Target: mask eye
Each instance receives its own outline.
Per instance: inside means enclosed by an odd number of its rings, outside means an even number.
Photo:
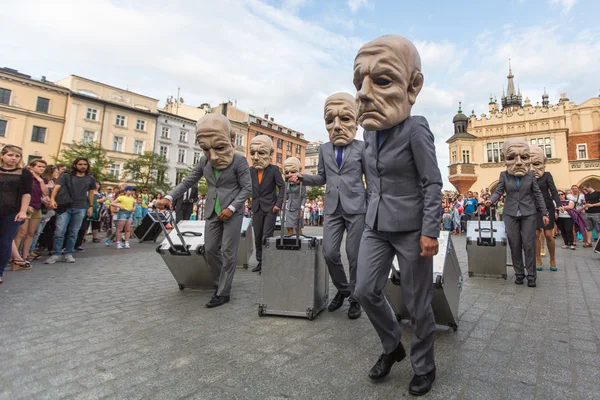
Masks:
[[[348,117],[343,117],[340,119],[344,122],[349,122],[351,119]]]
[[[391,80],[387,78],[383,77],[380,77],[376,79],[375,78],[374,83],[377,85],[383,87],[388,86],[390,83],[391,85]]]

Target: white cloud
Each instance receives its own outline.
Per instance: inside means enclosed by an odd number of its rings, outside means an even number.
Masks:
[[[350,9],[353,13],[357,12],[361,7],[369,8],[373,8],[373,4],[371,1],[367,0],[348,0],[348,5]]]
[[[551,3],[560,5],[562,8],[562,12],[565,14],[569,13],[569,12],[573,7],[577,1],[578,0],[550,0]]]

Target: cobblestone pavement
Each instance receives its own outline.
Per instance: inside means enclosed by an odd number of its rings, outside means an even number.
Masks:
[[[0,399],[178,399],[379,399],[408,397],[407,386],[412,375],[409,361],[396,365],[389,377],[379,384],[371,383],[366,374],[381,352],[379,340],[365,315],[354,322],[346,317],[347,305],[337,313],[323,312],[312,322],[305,319],[257,316],[260,275],[239,268],[235,277],[232,301],[223,307],[207,310],[204,305],[212,295],[212,291],[180,291],[168,270],[154,250],[155,243],[145,243],[126,251],[89,244],[86,252],[77,254],[77,263],[48,265],[36,263],[31,271],[7,272],[0,293]],[[507,281],[499,279],[467,278],[464,237],[454,238],[465,279],[460,305],[459,331],[439,326],[436,343],[437,379],[428,399],[600,399],[600,257],[588,249],[558,250],[559,272],[541,271],[536,289],[514,285],[512,270]],[[403,324],[404,345],[409,346],[410,326]],[[319,228],[306,228],[308,233],[319,233]]]

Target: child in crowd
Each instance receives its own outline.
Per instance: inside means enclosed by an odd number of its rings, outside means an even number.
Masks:
[[[125,195],[121,195],[111,202],[111,206],[115,207],[119,210],[116,217],[117,221],[116,235],[117,249],[125,248],[129,250],[130,246],[129,240],[130,234],[130,229],[132,224],[135,201],[133,194],[133,187],[129,186],[124,187]],[[125,242],[124,247],[121,241],[121,235],[123,231],[125,234]]]
[[[446,231],[452,231],[453,218],[451,213],[450,212],[449,208],[446,207],[444,210],[444,213],[442,217],[443,225],[443,230]]]
[[[144,209],[142,196],[138,196],[136,200],[136,203],[133,216],[133,226],[131,227],[135,228],[138,227],[141,223],[143,215],[143,209]]]

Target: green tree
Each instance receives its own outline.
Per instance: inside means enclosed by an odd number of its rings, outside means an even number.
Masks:
[[[77,158],[86,158],[89,160],[91,173],[97,181],[103,181],[107,178],[106,169],[109,165],[110,161],[107,156],[107,152],[102,147],[99,142],[84,143],[83,141],[74,143],[65,148],[59,155],[59,157],[53,157],[55,164],[62,164],[66,165],[69,171],[73,162]]]
[[[141,187],[146,186],[152,192],[159,191],[165,193],[172,187],[166,176],[168,168],[168,163],[165,157],[151,151],[147,151],[137,157],[126,161],[123,167],[124,171],[124,175],[129,177],[132,181],[137,183]]]
[[[205,195],[206,195],[208,188],[207,183],[205,177],[202,177],[198,182],[197,184],[198,190],[200,196]],[[195,169],[195,165],[192,165],[187,167],[187,169],[182,171],[184,173],[184,177],[188,175]]]
[[[313,186],[307,192],[307,198],[312,201],[313,201],[320,197],[324,198],[325,193],[324,192],[322,188],[317,186]]]

